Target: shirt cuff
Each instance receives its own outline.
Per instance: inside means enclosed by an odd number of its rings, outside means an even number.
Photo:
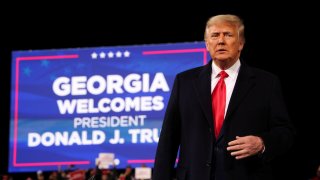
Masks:
[[[263,151],[262,149],[261,153],[262,155],[265,151],[265,146],[263,146]]]

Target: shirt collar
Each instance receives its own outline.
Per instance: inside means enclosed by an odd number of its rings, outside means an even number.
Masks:
[[[239,71],[240,67],[241,64],[239,58],[231,67],[225,70],[226,74],[227,73],[229,77],[233,79],[236,78]],[[216,78],[217,76],[222,70],[212,61],[212,77]]]

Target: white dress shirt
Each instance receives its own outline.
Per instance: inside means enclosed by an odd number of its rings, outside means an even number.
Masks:
[[[224,79],[225,80],[226,88],[226,98],[225,115],[226,115],[227,110],[230,100],[235,84],[239,72],[240,66],[241,64],[239,59],[238,59],[235,64],[230,67],[230,68],[225,70],[225,71],[228,75],[229,76]],[[222,71],[212,60],[212,66],[211,85],[211,95],[217,83],[220,78],[220,75],[218,78],[218,74]]]

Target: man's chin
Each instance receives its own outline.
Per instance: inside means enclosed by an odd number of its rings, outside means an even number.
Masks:
[[[225,62],[230,60],[230,57],[226,56],[219,56],[214,59],[221,62]]]

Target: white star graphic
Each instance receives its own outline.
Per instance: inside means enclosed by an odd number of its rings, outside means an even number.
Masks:
[[[104,59],[106,56],[107,55],[103,52],[102,52],[99,54],[100,58]]]
[[[98,55],[96,52],[93,52],[91,55],[92,60],[93,59],[97,59]]]
[[[130,53],[127,49],[123,54],[124,54],[124,57],[130,57]]]
[[[108,53],[108,58],[113,58],[114,57],[114,53],[110,51]]]
[[[116,53],[116,57],[119,58],[121,58],[122,54],[120,51],[117,51]]]

